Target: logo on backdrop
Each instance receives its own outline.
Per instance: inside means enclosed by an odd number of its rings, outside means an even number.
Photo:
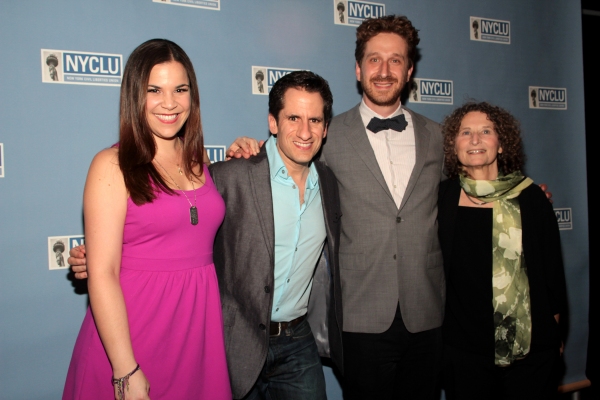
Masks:
[[[220,0],[152,0],[153,2],[183,6],[208,9],[215,10],[220,10]]]
[[[4,176],[4,156],[3,147],[3,143],[0,143],[0,178],[3,178]]]
[[[42,82],[51,83],[76,84],[110,86],[120,86],[123,72],[122,55],[118,54],[95,53],[74,51],[60,50],[41,49]]]
[[[528,90],[529,104],[529,108],[544,109],[563,110],[567,110],[567,88],[535,87],[529,86]]]
[[[226,146],[222,145],[206,145],[205,148],[210,159],[211,163],[213,163],[221,161],[225,161],[225,158]]]
[[[447,80],[428,79],[422,78],[414,78],[409,84],[410,86],[409,101],[413,103],[444,104],[453,105],[453,81]]]
[[[385,4],[364,1],[342,0],[333,0],[334,20],[335,24],[341,25],[358,26],[366,19],[371,18],[378,18],[385,15]]]
[[[279,78],[291,72],[299,70],[299,69],[280,68],[274,67],[252,66],[252,94],[263,95],[268,95],[272,87]]]
[[[572,208],[556,208],[554,209],[556,216],[560,231],[561,230],[573,230],[572,219]]]
[[[66,258],[68,258],[69,251],[73,248],[85,243],[84,242],[84,235],[78,235],[74,236],[58,236],[48,237],[48,254],[49,270],[68,269],[68,265],[66,262]]]
[[[470,17],[470,40],[507,44],[510,44],[510,22],[506,21],[475,17]]]

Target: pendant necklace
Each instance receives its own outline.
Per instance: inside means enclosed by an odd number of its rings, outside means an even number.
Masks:
[[[165,172],[178,189],[183,193],[187,200],[190,205],[189,213],[190,215],[190,221],[192,225],[198,225],[198,211],[196,206],[197,202],[196,194],[196,190],[194,186],[193,180],[188,178],[193,187],[194,195],[194,205],[193,205],[185,192],[179,186],[176,181],[172,178],[168,172],[156,158],[155,160]],[[178,167],[179,173],[182,174],[182,170]]]
[[[482,203],[476,202],[474,201],[469,194],[465,191],[465,193],[468,199],[474,204],[480,206],[486,204],[486,202],[480,202]],[[463,190],[464,192],[464,189]]]

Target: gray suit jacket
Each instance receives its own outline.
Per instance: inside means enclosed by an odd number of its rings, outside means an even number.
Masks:
[[[343,314],[343,330],[348,332],[381,333],[390,327],[399,303],[404,324],[411,333],[440,327],[443,319],[445,295],[445,283],[440,245],[438,240],[437,215],[437,195],[443,167],[443,143],[440,125],[407,109],[413,120],[416,148],[416,161],[400,209],[396,206],[379,167],[365,130],[358,105],[347,112],[335,117],[331,123],[321,157],[334,172],[338,180],[343,220],[340,242],[340,268]]]
[[[240,159],[214,164],[209,167],[214,183],[225,201],[226,207],[225,219],[216,236],[214,250],[214,260],[219,283],[223,312],[227,359],[234,399],[240,398],[249,392],[258,377],[266,359],[269,342],[269,328],[273,298],[274,276],[274,223],[269,164],[264,147],[259,155],[248,160]],[[321,195],[326,225],[327,240],[328,266],[333,275],[334,293],[330,300],[329,343],[334,362],[341,367],[341,314],[338,263],[338,251],[340,218],[339,199],[335,175],[322,163],[316,160],[315,164],[319,177]],[[316,298],[315,289],[323,286],[314,284],[311,301]],[[340,320],[336,321],[336,306]],[[321,265],[327,267],[324,261]]]

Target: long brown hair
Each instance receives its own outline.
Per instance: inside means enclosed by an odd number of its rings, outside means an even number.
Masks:
[[[189,117],[177,135],[182,141],[182,167],[187,177],[193,175],[199,179],[203,173],[203,167],[198,174],[193,173],[193,168],[198,165],[202,165],[203,149],[203,136],[201,124],[199,95],[196,77],[191,61],[183,49],[173,42],[165,39],[152,39],[143,43],[132,52],[125,67],[120,96],[120,126],[118,160],[125,184],[133,202],[138,205],[151,202],[156,198],[157,190],[171,194],[175,193],[167,184],[152,162],[156,153],[156,146],[154,136],[146,119],[145,109],[146,105],[147,87],[151,70],[155,65],[173,61],[178,62],[185,68],[189,81],[191,104]]]

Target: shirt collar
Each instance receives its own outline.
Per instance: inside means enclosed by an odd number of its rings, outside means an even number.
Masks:
[[[264,144],[269,162],[270,172],[270,176],[273,181],[275,178],[293,181],[292,179],[288,174],[288,170],[283,161],[276,146],[277,140],[276,136],[271,136]],[[305,189],[312,189],[318,186],[318,175],[313,162],[311,162],[309,169],[309,173],[306,181],[306,185]],[[280,172],[285,170],[285,173]]]

